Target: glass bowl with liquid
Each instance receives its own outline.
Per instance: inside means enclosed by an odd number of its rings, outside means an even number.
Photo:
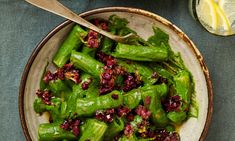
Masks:
[[[190,12],[194,18],[200,22],[205,29],[211,33],[218,35],[225,36],[234,35],[235,33],[235,0],[189,0],[189,8]]]

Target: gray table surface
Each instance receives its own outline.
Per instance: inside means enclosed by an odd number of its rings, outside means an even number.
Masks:
[[[203,55],[210,72],[214,88],[214,111],[212,123],[208,134],[207,141],[235,141],[235,81],[235,36],[227,37],[221,37],[210,34],[203,29],[198,23],[193,20],[188,11],[188,0],[63,0],[61,1],[76,12],[80,13],[94,8],[110,6],[126,6],[140,8],[159,14],[172,22],[184,31],[194,42]],[[64,19],[57,16],[41,10],[34,7],[21,0],[0,0],[0,76],[0,131],[0,141],[20,141],[25,140],[21,127],[18,109],[18,90],[21,77],[24,67],[29,57],[36,45],[47,33],[64,20]]]

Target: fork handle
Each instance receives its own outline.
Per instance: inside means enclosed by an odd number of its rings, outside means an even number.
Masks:
[[[56,0],[26,0],[26,1],[35,6],[45,10],[53,13],[57,15],[61,16],[87,28],[91,29],[105,36],[106,36],[111,39],[116,40],[118,39],[115,39],[119,37],[120,36],[113,35],[101,29],[94,25],[82,18],[66,7]]]

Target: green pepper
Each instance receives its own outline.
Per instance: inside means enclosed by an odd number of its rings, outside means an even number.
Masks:
[[[178,112],[172,111],[174,112],[169,112],[167,116],[172,122],[179,123],[185,120],[187,116],[187,112],[189,108],[190,104],[191,92],[192,94],[193,88],[193,83],[191,79],[190,73],[188,71],[184,70],[178,72],[178,74],[174,76],[173,81],[174,79],[174,83],[173,86],[175,90],[175,94],[173,95],[179,95],[181,99],[182,103],[180,109],[180,111]]]
[[[148,93],[155,93],[155,94],[160,96],[161,97],[166,97],[168,90],[168,88],[166,84],[162,84],[160,85],[154,85],[150,86],[148,85],[140,88],[134,89],[130,91],[123,95],[124,101],[124,105],[131,109],[133,109],[137,107],[141,102],[146,95],[148,95]]]
[[[105,132],[104,139],[105,141],[109,141],[113,140],[113,138],[121,132],[124,128],[124,123],[123,119],[122,119],[118,117],[117,117],[115,118],[114,119],[114,120],[108,127],[107,131]]]
[[[122,105],[123,103],[123,98],[122,94],[118,91],[114,90],[108,94],[97,97],[85,98],[81,98],[77,99],[76,104],[76,112],[78,116],[89,116],[93,114],[98,110],[113,108],[115,108]],[[113,94],[118,95],[118,99],[111,98]]]
[[[166,48],[154,47],[147,46],[135,45],[130,45],[119,43],[118,44],[114,53],[112,54],[114,57],[128,59],[138,61],[152,61],[159,62],[166,61],[168,58],[168,51]]]
[[[120,138],[119,139],[118,141],[139,141],[138,138],[134,135],[132,135],[128,137],[124,135]]]
[[[128,92],[123,96],[124,100],[124,105],[131,109],[133,109],[137,107],[140,103],[142,99],[141,93],[143,92],[141,88],[137,88],[139,89],[134,89]]]
[[[104,133],[105,133],[108,127],[106,124],[106,123],[99,121],[95,119],[88,119],[85,125],[85,129],[82,134],[80,138],[79,137],[79,141],[99,141],[103,140]]]
[[[107,54],[110,54],[113,46],[114,46],[115,42],[109,38],[107,37],[103,37],[103,41],[101,45],[101,50],[99,50]],[[109,24],[109,29],[111,34],[115,34],[116,33],[116,29],[112,26]]]
[[[70,59],[72,63],[73,63],[75,67],[84,71],[97,78],[99,78],[101,74],[103,71],[103,69],[104,65],[100,62],[96,60],[88,55],[78,52],[74,51],[72,51],[71,57]]]
[[[99,83],[97,79],[93,78],[92,77],[92,76],[86,73],[82,73],[80,78],[81,80],[82,81],[78,84],[73,86],[73,91],[74,93],[78,93],[79,94],[79,98],[86,98],[95,97],[99,96],[99,89],[98,85]],[[88,87],[88,89],[84,90],[82,88],[82,84],[88,82],[91,81]]]
[[[59,67],[61,67],[69,60],[72,50],[77,50],[82,44],[82,40],[86,37],[87,33],[87,31],[83,30],[80,26],[76,24],[72,29],[67,37],[64,41],[59,49],[55,55],[53,59],[54,64],[58,66]]]
[[[143,95],[141,96],[145,95],[145,93],[144,95],[145,91],[150,91],[154,90],[159,97],[161,98],[165,98],[167,95],[168,91],[168,87],[165,83],[161,83],[163,84],[153,85],[149,86],[149,85],[142,87],[143,94],[142,92]]]
[[[95,57],[95,55],[97,48],[91,48],[89,47],[85,44],[84,44],[81,51],[82,53],[90,55],[91,57]]]
[[[154,84],[157,80],[159,78],[156,78],[152,77],[152,76],[154,72],[148,67],[143,64],[137,62],[129,61],[128,62],[124,60],[118,59],[117,62],[118,65],[122,67],[125,71],[132,73],[136,73],[134,74],[142,76],[141,77],[141,78],[145,84]]]
[[[36,100],[35,98],[34,104],[33,104],[35,112],[37,113],[41,113],[46,111],[50,111],[54,110],[54,111],[59,109],[61,103],[61,99],[59,98],[52,98],[51,101],[53,104],[49,105],[45,104],[42,100],[43,99],[38,98]]]
[[[65,130],[60,127],[60,123],[43,123],[45,124],[40,124],[38,130],[39,141],[58,141],[66,139],[69,140],[76,140],[76,137],[72,132],[68,131]]]
[[[48,65],[49,65],[49,62],[47,62],[44,68],[43,73],[40,80],[40,89],[43,90],[47,88],[47,85],[43,79],[46,73]]]
[[[173,79],[173,74],[172,74],[168,71],[162,66],[156,63],[150,63],[148,66],[155,72],[156,72],[161,76],[165,78],[167,78],[168,81],[172,81]]]
[[[67,117],[66,111],[67,109],[67,104],[64,100],[63,102],[60,98],[55,98],[57,97],[53,98],[52,97],[51,102],[53,104],[49,105],[45,104],[41,99],[35,99],[34,104],[34,108],[35,112],[40,113],[48,111],[50,114],[51,118],[54,122],[56,121],[60,121],[64,119],[66,117]]]
[[[154,124],[158,127],[162,127],[166,126],[169,122],[169,121],[165,112],[161,104],[161,95],[164,95],[160,93],[158,87],[150,87],[142,93],[142,97],[144,102],[144,106],[148,108],[150,110],[151,114],[151,119]],[[146,103],[147,96],[150,100],[150,103]],[[167,89],[166,91],[163,93],[167,93]]]
[[[52,93],[53,94],[58,97],[61,97],[61,93],[63,92],[67,92],[72,91],[70,89],[65,82],[66,81],[63,81],[59,79],[55,80],[49,82],[49,87],[48,88]]]

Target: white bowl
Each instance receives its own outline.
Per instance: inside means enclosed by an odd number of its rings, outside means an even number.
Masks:
[[[211,120],[213,108],[213,97],[211,81],[209,75],[209,73],[202,56],[191,40],[177,27],[165,19],[155,14],[139,9],[119,7],[109,7],[107,8],[102,8],[82,13],[81,16],[88,19],[97,18],[108,19],[109,15],[115,14],[121,17],[128,19],[130,28],[137,32],[142,38],[146,39],[153,34],[152,27],[154,25],[160,28],[164,31],[169,34],[170,38],[169,42],[175,52],[180,52],[186,66],[191,72],[194,78],[196,94],[199,104],[199,118],[191,118],[183,124],[179,131],[181,141],[199,141],[205,140],[206,136]],[[38,136],[37,132],[39,123],[48,122],[47,116],[40,116],[35,113],[33,107],[33,103],[36,97],[35,92],[39,87],[40,78],[43,73],[43,69],[48,61],[51,62],[53,56],[74,23],[70,21],[65,21],[53,30],[39,43],[29,59],[24,71],[20,85],[19,106],[20,116],[23,130],[27,140],[37,140]]]

